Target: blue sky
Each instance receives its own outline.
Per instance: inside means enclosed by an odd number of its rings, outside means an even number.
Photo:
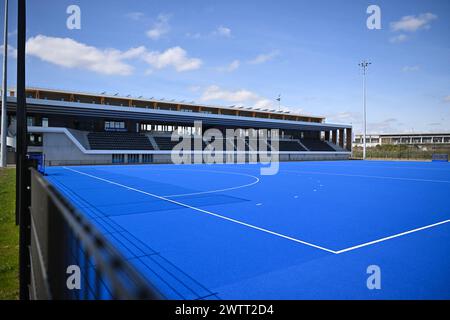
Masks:
[[[277,107],[276,97],[281,94],[283,107],[294,111],[326,116],[329,122],[353,123],[356,132],[360,132],[362,115],[362,76],[357,64],[364,58],[372,61],[368,76],[368,132],[450,131],[450,2],[446,0],[412,1],[334,1],[260,1],[200,1],[109,1],[41,0],[28,2],[27,49],[27,85],[48,88],[110,93],[201,102],[209,104]],[[366,27],[367,7],[372,4],[381,8],[381,30],[370,30]],[[66,27],[67,7],[74,4],[81,8],[81,30],[71,30]],[[16,21],[16,1],[10,0],[10,53],[14,56]],[[15,86],[15,60],[10,58],[9,86]]]

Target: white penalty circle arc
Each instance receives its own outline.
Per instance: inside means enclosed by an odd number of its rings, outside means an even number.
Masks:
[[[175,198],[184,196],[188,196],[215,193],[228,191],[235,190],[248,187],[255,185],[260,182],[259,178],[253,175],[242,173],[225,171],[211,170],[200,170],[178,169],[158,168],[158,170],[173,171],[182,171],[201,172],[220,173],[227,174],[231,174],[250,177],[254,179],[254,181],[250,183],[242,185],[231,187],[220,189],[205,191],[195,192],[191,193],[177,194],[165,195],[161,195],[162,197],[169,198]]]

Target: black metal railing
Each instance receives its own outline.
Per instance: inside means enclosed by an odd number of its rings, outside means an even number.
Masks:
[[[30,299],[158,299],[163,298],[156,289],[141,276],[83,215],[79,212],[35,169],[31,167],[31,224],[29,228],[30,232],[30,278],[29,291]]]

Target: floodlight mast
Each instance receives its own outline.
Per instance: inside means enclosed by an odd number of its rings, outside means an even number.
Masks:
[[[365,161],[366,157],[366,137],[367,133],[366,110],[366,77],[368,66],[372,63],[365,60],[362,61],[362,62],[358,64],[362,69],[363,71],[363,158]]]

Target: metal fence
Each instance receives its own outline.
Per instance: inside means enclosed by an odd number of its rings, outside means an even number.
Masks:
[[[374,147],[368,147],[366,150],[366,158],[370,159],[391,160],[417,160],[428,161],[432,160],[434,154],[450,154],[450,144],[417,145],[386,144],[382,145],[378,145]],[[355,146],[352,151],[352,158],[357,159],[362,159],[363,155],[363,147]]]
[[[31,215],[29,252],[30,256],[30,276],[29,293],[30,299],[158,299],[163,298],[152,285],[147,282],[97,230],[54,188],[47,181],[39,172],[31,167]],[[77,282],[77,274],[81,277]]]
[[[432,160],[433,155],[436,152],[432,150],[428,151],[401,150],[401,151],[394,150],[392,151],[379,150],[375,150],[367,149],[366,159],[385,160]],[[352,158],[357,159],[363,159],[363,152],[360,150],[353,150],[352,154]]]

